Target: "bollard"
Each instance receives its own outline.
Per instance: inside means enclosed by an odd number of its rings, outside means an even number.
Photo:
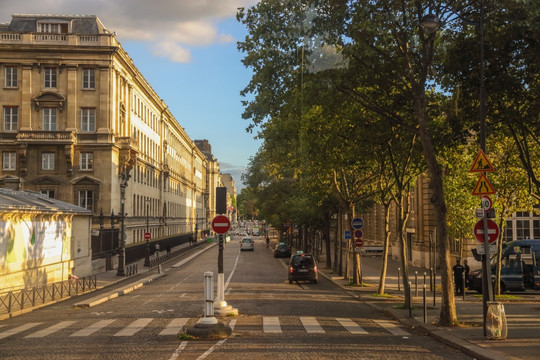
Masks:
[[[213,302],[214,304],[214,295],[213,272],[208,271],[204,273],[204,292],[205,296],[204,311],[204,315],[203,319],[199,322],[202,324],[217,324],[217,320],[214,315]]]
[[[398,274],[398,278],[397,276],[398,284],[398,292],[400,292],[400,268],[399,267],[397,268]]]
[[[424,316],[424,323],[427,323],[427,309],[426,292],[426,284],[423,284],[423,298]]]
[[[409,318],[412,318],[412,306],[411,289],[411,281],[408,281],[408,286],[409,304]]]
[[[436,273],[434,273],[433,276],[433,291],[432,289],[433,297],[433,305],[435,308],[436,304]]]
[[[418,297],[418,273],[419,272],[415,271],[415,297]]]
[[[425,272],[423,273],[424,279],[423,284],[426,285],[426,279],[427,273]]]
[[[434,291],[433,280],[433,269],[431,266],[430,271],[430,291],[432,292]]]

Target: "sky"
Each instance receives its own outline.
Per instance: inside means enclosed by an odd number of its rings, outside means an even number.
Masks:
[[[251,7],[258,0],[23,0],[0,0],[0,23],[9,23],[13,14],[96,15],[110,32],[115,32],[118,40],[133,60],[136,66],[158,95],[168,105],[171,112],[192,140],[207,139],[211,145],[213,154],[220,164],[221,172],[232,174],[238,193],[244,187],[241,178],[250,160],[256,153],[262,142],[254,138],[256,133],[245,132],[250,122],[241,118],[243,112],[241,90],[245,88],[251,79],[251,72],[241,62],[244,55],[237,50],[236,43],[247,35],[247,30],[236,19],[237,7]]]

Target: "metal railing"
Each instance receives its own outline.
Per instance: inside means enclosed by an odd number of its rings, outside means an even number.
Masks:
[[[0,314],[5,313],[9,314],[18,311],[48,303],[62,298],[85,293],[96,289],[97,285],[97,280],[95,275],[83,278],[73,278],[61,282],[57,282],[38,287],[11,291],[4,293],[0,293]]]

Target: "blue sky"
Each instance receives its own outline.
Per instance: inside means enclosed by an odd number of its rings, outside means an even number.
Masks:
[[[250,122],[241,118],[242,110],[240,91],[249,83],[252,73],[241,64],[242,55],[236,48],[236,42],[246,36],[246,29],[235,20],[236,10],[240,6],[248,7],[258,0],[47,0],[0,0],[0,22],[10,22],[12,14],[43,14],[96,15],[108,30],[117,34],[117,38],[133,60],[136,66],[156,92],[167,104],[172,113],[191,139],[208,139],[212,147],[213,153],[220,163],[222,173],[232,173],[238,192],[242,188],[241,177],[251,157],[255,155],[261,143],[253,134],[245,132]]]

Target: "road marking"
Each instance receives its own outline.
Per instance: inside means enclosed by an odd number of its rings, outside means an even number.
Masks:
[[[266,333],[282,333],[282,331],[280,325],[279,318],[277,317],[263,317],[263,331]]]
[[[28,323],[17,327],[0,333],[0,339],[2,339],[21,332],[29,329],[42,323]]]
[[[389,332],[394,335],[403,336],[409,336],[410,334],[404,330],[399,327],[397,322],[389,320],[374,320],[375,323],[382,327]]]
[[[230,324],[228,324],[231,329],[231,331],[234,331],[235,326],[237,321],[236,319],[232,319],[229,323]]]
[[[51,334],[63,329],[75,323],[77,321],[63,321],[47,328],[26,336],[25,338],[39,338],[44,337]]]
[[[366,335],[369,333],[353,321],[351,319],[339,318],[335,319],[347,330],[351,333],[354,334],[359,334]]]
[[[91,325],[84,329],[78,331],[72,334],[71,337],[83,337],[88,336],[116,321],[116,319],[109,319],[107,320],[101,320]]]
[[[140,318],[133,322],[129,325],[114,335],[115,336],[131,336],[133,335],[142,329],[147,325],[154,319],[151,318]]]
[[[180,353],[186,346],[188,342],[186,341],[182,341],[178,348],[175,350],[169,359],[169,360],[173,360],[177,359],[180,354]]]
[[[175,318],[168,324],[166,328],[159,333],[159,335],[175,335],[179,333],[183,328],[189,319],[190,318]]]
[[[300,317],[300,321],[301,321],[307,333],[325,333],[324,329],[320,326],[315,317]]]
[[[197,360],[202,360],[206,358],[206,357],[212,353],[217,346],[220,346],[228,340],[226,339],[224,339],[217,342],[217,343],[210,348],[204,353],[197,358]]]

